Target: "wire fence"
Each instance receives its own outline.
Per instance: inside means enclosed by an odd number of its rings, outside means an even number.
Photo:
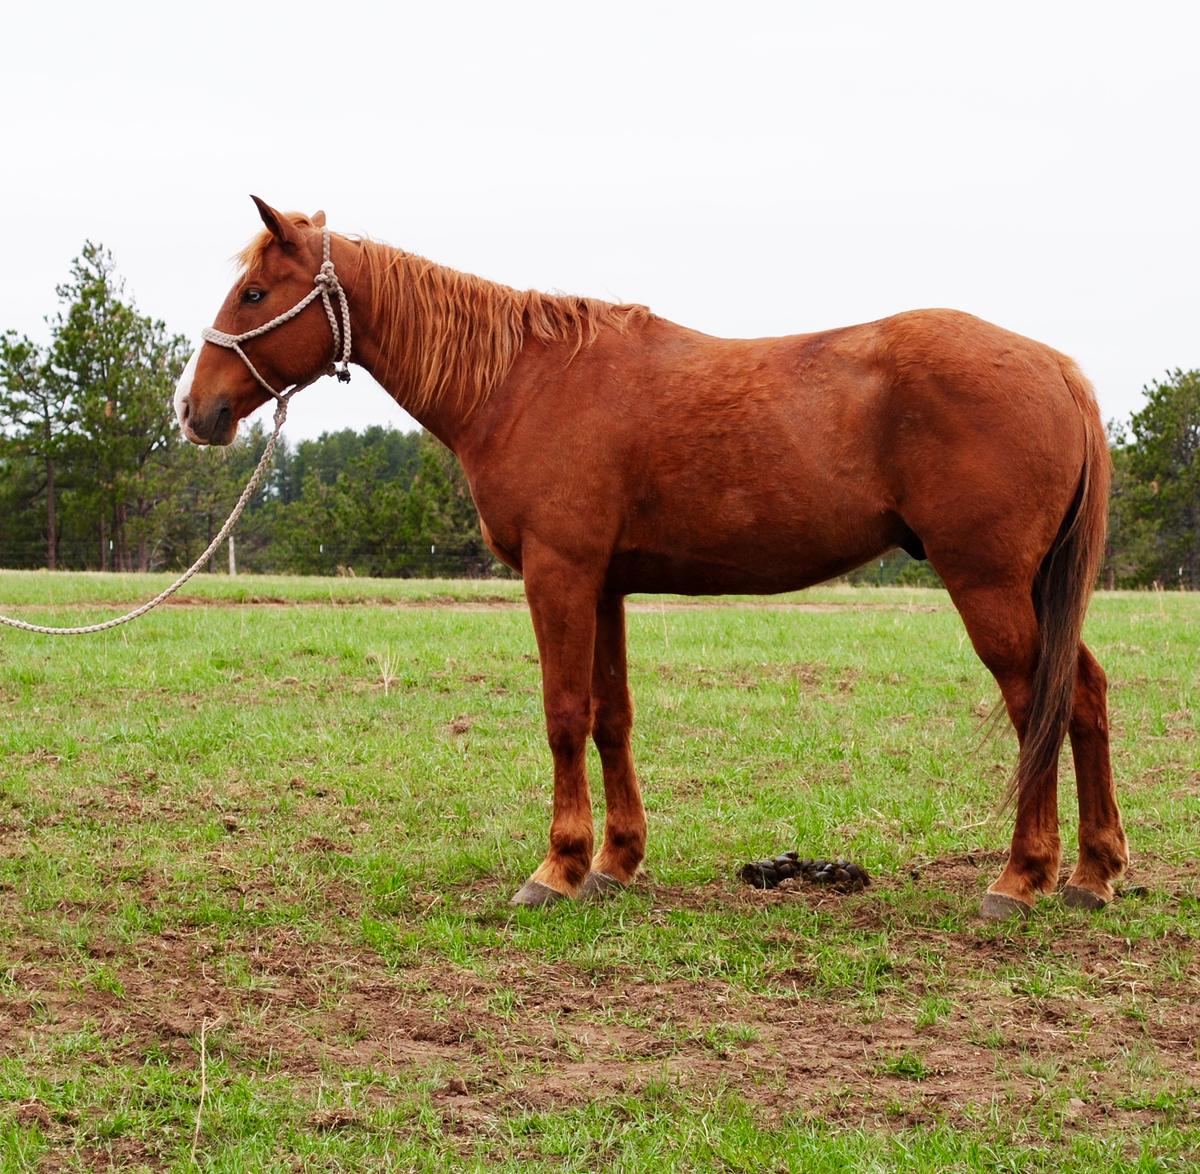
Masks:
[[[238,573],[411,578],[468,578],[513,577],[513,572],[493,556],[482,543],[461,546],[432,543],[414,544],[315,542],[298,551],[292,543],[289,550],[272,549],[272,545],[237,540],[235,535],[235,566]],[[55,570],[122,573],[139,572],[174,572],[188,566],[207,544],[199,540],[173,549],[160,547],[147,551],[143,562],[136,551],[123,555],[114,550],[102,551],[98,542],[58,544]],[[46,569],[47,563],[46,543],[0,542],[0,569],[19,570]],[[226,546],[215,553],[208,570],[221,574],[231,573]]]

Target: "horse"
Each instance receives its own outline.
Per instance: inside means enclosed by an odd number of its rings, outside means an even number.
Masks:
[[[1078,859],[1060,895],[1067,905],[1095,910],[1110,901],[1129,857],[1110,766],[1106,676],[1080,634],[1104,548],[1110,463],[1095,393],[1074,362],[1056,350],[962,312],[926,308],[863,324],[783,337],[732,339],[701,334],[633,305],[511,289],[366,238],[330,233],[323,214],[283,214],[254,196],[263,228],[239,256],[240,272],[175,392],[183,433],[196,444],[228,445],[241,420],[274,397],[315,380],[337,357],[366,369],[405,410],[453,451],[466,474],[488,548],[522,576],[539,652],[546,730],[553,767],[553,809],[546,855],[511,901],[533,907],[621,890],[632,883],[646,855],[647,823],[631,750],[633,707],[627,681],[624,599],[630,593],[779,593],[829,580],[899,546],[940,574],[979,658],[996,679],[1020,746],[1008,794],[1015,808],[1010,853],[979,907],[986,918],[1025,917],[1059,882],[1057,761],[1068,737],[1074,758],[1079,814]],[[600,753],[605,801],[603,841],[596,852],[584,749],[589,735]]]

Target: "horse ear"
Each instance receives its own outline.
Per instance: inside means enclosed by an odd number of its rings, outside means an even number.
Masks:
[[[300,244],[300,236],[296,227],[290,219],[277,211],[257,196],[250,195],[257,207],[263,222],[266,227],[285,250],[295,249]]]
[[[318,228],[324,228],[326,224],[326,216],[324,210],[317,210],[311,218],[313,225]]]

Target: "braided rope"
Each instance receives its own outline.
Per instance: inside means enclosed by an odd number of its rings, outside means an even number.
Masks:
[[[97,624],[62,628],[39,625],[0,615],[0,625],[43,635],[83,635],[106,631],[136,619],[154,609],[176,592],[200,570],[231,532],[259,484],[273,457],[285,419],[289,398],[324,374],[334,373],[340,381],[348,381],[350,377],[351,330],[348,300],[337,276],[330,255],[329,229],[323,229],[323,262],[314,279],[314,288],[296,305],[263,325],[236,336],[210,327],[202,330],[202,339],[236,352],[255,378],[277,402],[274,418],[274,430],[257,465],[227,520],[205,550],[188,570],[155,597],[126,614]],[[297,316],[317,297],[321,297],[333,335],[335,356],[340,352],[340,369],[334,361],[308,381],[280,392],[271,387],[254,366],[241,347],[241,343],[264,334]],[[339,327],[331,299],[331,290],[338,296],[342,323]]]

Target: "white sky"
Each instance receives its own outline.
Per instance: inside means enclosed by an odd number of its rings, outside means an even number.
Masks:
[[[1105,416],[1125,416],[1139,405],[1141,385],[1171,367],[1200,367],[1196,44],[1200,43],[1200,5],[1180,3],[733,3],[287,4],[10,4],[0,22],[3,250],[0,325],[42,336],[55,289],[86,237],[109,246],[140,307],[193,338],[212,320],[233,274],[227,259],[258,227],[249,191],[284,209],[326,210],[334,230],[366,233],[508,284],[644,302],[667,318],[720,335],[774,335],[842,325],[928,304],[962,308],[1072,352],[1096,382]],[[326,380],[301,394],[288,417],[290,437],[407,419],[361,371],[347,388]]]

